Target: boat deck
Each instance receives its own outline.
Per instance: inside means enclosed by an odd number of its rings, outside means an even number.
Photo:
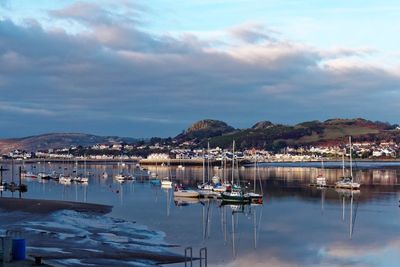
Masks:
[[[217,192],[211,191],[199,191],[199,197],[202,198],[220,199],[221,199],[221,194]]]
[[[346,186],[339,186],[332,184],[323,185],[312,183],[313,184],[309,184],[309,186],[314,187],[327,188],[340,189],[357,190],[361,190],[358,188],[353,188]]]

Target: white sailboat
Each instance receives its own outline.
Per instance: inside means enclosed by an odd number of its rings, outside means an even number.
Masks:
[[[316,180],[316,185],[319,186],[324,186],[328,185],[326,183],[326,178],[324,174],[325,174],[324,171],[324,167],[323,158],[321,158],[321,172],[317,175]]]
[[[85,154],[84,163],[84,175],[81,177],[80,178],[78,181],[80,183],[88,183],[89,179],[87,175],[87,169],[86,160],[86,156]]]
[[[161,187],[164,188],[172,188],[172,180],[169,178],[171,177],[170,164],[168,160],[168,172],[169,176],[165,177],[161,180]]]
[[[262,193],[260,194],[256,192],[256,180],[258,171],[257,170],[257,158],[255,158],[254,173],[254,179],[253,183],[254,189],[253,187],[253,192],[250,192],[246,194],[251,200],[253,202],[260,203],[260,205],[263,201],[263,197]],[[262,187],[260,185],[260,187],[262,191]]]
[[[184,187],[181,186],[181,187],[176,186],[174,192],[174,197],[185,198],[198,198],[200,194],[197,191]]]
[[[204,191],[213,191],[214,187],[213,186],[210,182],[210,153],[209,155],[210,147],[208,142],[207,153],[207,183],[205,180],[205,156],[203,151],[203,177],[202,184],[198,185],[198,189]]]
[[[86,160],[86,155],[84,155],[84,170],[83,175],[79,176],[78,175],[78,164],[77,162],[75,163],[76,167],[76,176],[72,178],[72,181],[76,183],[88,183],[87,171]]]
[[[30,171],[25,171],[21,173],[21,178],[30,179],[34,179],[38,177],[37,175]]]
[[[65,168],[63,167],[62,169],[62,173],[59,178],[58,182],[61,184],[66,185],[70,185],[71,183],[71,177],[67,175],[65,175]],[[64,161],[63,159],[63,163],[62,167],[63,165],[64,167]]]
[[[351,136],[349,137],[350,153],[350,176],[348,177],[343,176],[342,180],[336,182],[336,188],[340,188],[354,190],[359,190],[360,188],[360,183],[354,182],[352,164],[352,149]],[[344,162],[343,164],[343,170],[344,168]]]
[[[133,176],[123,174],[122,167],[126,165],[122,163],[122,156],[121,154],[120,161],[118,164],[118,174],[114,176],[117,182],[122,183],[126,181],[132,180],[134,179]]]
[[[71,178],[67,176],[62,175],[61,177],[60,175],[59,182],[61,184],[66,185],[70,185],[71,183]]]
[[[221,195],[223,202],[234,203],[249,203],[251,200],[249,196],[243,192],[243,190],[239,187],[241,186],[235,186],[234,181],[235,158],[235,141],[233,141],[233,148],[232,169],[232,177],[231,179],[232,187],[230,191],[222,192]]]

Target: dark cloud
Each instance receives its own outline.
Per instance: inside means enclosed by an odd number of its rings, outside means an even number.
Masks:
[[[78,3],[60,10],[50,12],[54,19],[63,19],[81,25],[83,30],[73,34],[60,30],[46,30],[36,21],[29,21],[22,25],[9,20],[0,20],[0,124],[3,136],[20,136],[49,131],[81,131],[102,134],[137,136],[158,136],[175,135],[195,120],[206,118],[224,119],[236,127],[246,127],[261,119],[290,123],[312,119],[324,119],[330,117],[351,117],[358,116],[397,122],[397,116],[391,110],[400,99],[399,90],[400,74],[375,66],[353,62],[354,57],[361,58],[372,51],[362,49],[336,49],[325,51],[303,45],[264,36],[261,28],[234,31],[236,36],[247,42],[216,48],[191,33],[178,37],[167,35],[153,35],[139,29],[137,22],[140,17],[112,13],[106,9],[93,4]]]

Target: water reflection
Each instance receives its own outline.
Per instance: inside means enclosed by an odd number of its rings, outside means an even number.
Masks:
[[[23,181],[28,184],[28,191],[23,197],[55,199],[74,201],[83,201],[114,205],[112,215],[145,224],[154,229],[161,230],[167,234],[166,239],[170,243],[194,247],[195,251],[204,246],[208,248],[210,266],[339,266],[347,265],[356,266],[393,266],[400,261],[400,257],[397,252],[400,247],[400,230],[399,187],[400,167],[357,169],[355,173],[362,185],[361,191],[352,193],[346,190],[322,189],[307,186],[318,175],[319,166],[305,167],[277,167],[270,166],[259,167],[257,175],[261,178],[264,195],[264,205],[224,206],[217,200],[206,200],[174,198],[172,188],[163,188],[149,184],[149,173],[156,172],[160,178],[168,176],[175,182],[195,187],[203,178],[203,169],[199,167],[185,167],[185,168],[150,166],[146,169],[138,169],[135,165],[129,164],[122,166],[124,173],[135,176],[136,180],[119,183],[114,179],[120,168],[113,164],[94,165],[88,164],[87,170],[90,174],[88,185],[79,184],[63,185],[56,182],[32,179]],[[249,167],[236,171],[245,186],[253,188],[254,169]],[[327,168],[324,173],[330,183],[334,183],[342,174],[341,166],[337,168]],[[73,173],[74,163],[66,164],[51,164],[51,170],[60,170],[67,174]],[[223,178],[231,170],[210,168],[210,177],[217,175]],[[43,169],[43,163],[34,165],[25,164],[25,168],[34,170]],[[18,164],[14,164],[14,179],[17,179]],[[6,180],[11,181],[11,170],[4,174]],[[46,171],[50,171],[49,164],[45,163]],[[4,196],[10,196],[11,192],[4,192]]]

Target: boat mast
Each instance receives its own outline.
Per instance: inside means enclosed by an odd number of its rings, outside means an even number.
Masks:
[[[227,167],[226,158],[226,153],[223,157],[223,180],[222,178],[223,183],[226,183],[227,178],[226,180],[227,173],[226,172]]]
[[[202,176],[203,179],[202,181],[204,185],[205,181],[205,155],[204,150],[203,148],[202,155],[203,153],[202,159],[203,157],[203,178]]]
[[[350,210],[350,216],[349,220],[350,218],[349,235],[350,239],[352,238],[353,224],[353,191],[351,191],[351,195]]]
[[[210,145],[208,141],[207,150],[207,157],[208,161],[207,162],[207,180],[209,183],[210,179]]]
[[[256,213],[256,207],[254,207],[253,218],[253,222],[254,226],[253,224],[254,238],[254,247],[256,250],[257,246],[257,228]]]
[[[345,171],[344,160],[344,156],[346,151],[345,147],[342,153],[342,176],[344,179],[345,175]]]
[[[84,156],[84,177],[86,177],[86,153]]]
[[[257,159],[255,155],[255,164],[254,169],[255,167],[254,174],[254,194],[256,191],[256,183],[257,169]]]
[[[351,140],[351,136],[349,136],[350,153],[350,172],[351,182],[353,182],[353,178],[352,167],[352,147]]]
[[[323,158],[322,156],[321,163],[321,176],[322,174],[324,178],[325,176],[324,167],[324,163]]]
[[[232,158],[232,174],[231,183],[233,187],[234,181],[234,168],[235,168],[234,164],[235,160],[234,162],[235,158],[235,140],[233,140],[233,144],[232,155],[233,153]]]

